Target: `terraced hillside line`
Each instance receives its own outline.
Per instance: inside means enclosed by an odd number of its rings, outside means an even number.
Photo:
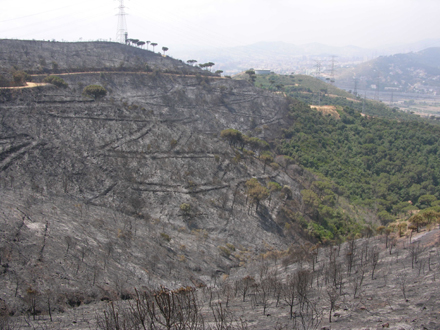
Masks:
[[[41,294],[41,318],[46,316],[45,292],[61,297],[51,307],[67,309],[91,301],[116,300],[129,295],[132,288],[191,285],[190,278],[203,283],[209,281],[212,273],[233,275],[240,262],[259,256],[265,245],[277,250],[287,250],[295,233],[284,234],[276,222],[280,207],[289,207],[293,213],[300,210],[301,198],[298,181],[250,156],[229,146],[219,135],[222,130],[232,128],[245,132],[253,128],[252,135],[268,141],[275,139],[288,124],[289,101],[240,81],[211,76],[178,61],[124,46],[113,45],[129,55],[108,53],[100,65],[98,57],[89,57],[113,48],[91,45],[82,59],[83,45],[64,46],[60,43],[27,43],[30,60],[17,59],[22,70],[37,72],[41,56],[49,63],[56,61],[68,88],[47,87],[14,91],[1,91],[2,131],[0,142],[0,198],[3,207],[0,212],[0,232],[9,246],[0,243],[0,284],[3,301],[17,312],[27,310],[25,296],[30,285]],[[253,177],[257,178],[262,186],[268,186],[268,181],[274,181],[282,187],[291,187],[294,203],[278,190],[261,202],[259,212],[250,211],[245,183]],[[110,66],[116,59],[132,66],[125,72],[104,71],[68,73],[69,65],[72,69]],[[82,87],[97,83],[107,89],[109,95],[99,100],[83,100]],[[228,243],[246,252],[245,260],[233,255],[226,257],[219,253],[219,247]],[[136,72],[135,63],[142,70],[148,64],[156,73]],[[25,220],[16,208],[23,210],[33,221]],[[0,65],[5,57],[0,39]],[[77,48],[75,57],[68,54],[69,47]],[[189,213],[182,210],[183,204],[190,204]],[[35,83],[47,75],[34,75]],[[167,70],[184,74],[162,73]],[[15,51],[10,41],[9,53]],[[7,271],[3,266],[9,257]],[[277,122],[267,127],[267,122]],[[33,44],[37,51],[30,51]]]
[[[230,187],[230,185],[208,186],[200,185],[198,189],[194,188],[185,188],[181,186],[177,189],[155,188],[157,189],[150,188],[132,187],[131,189],[135,191],[147,192],[151,192],[155,193],[157,192],[168,193],[189,194],[196,194],[208,192],[212,191],[225,189]],[[156,186],[161,187],[162,185],[160,184],[156,184]]]
[[[28,144],[22,147],[18,150],[8,155],[5,159],[0,162],[0,170],[4,170],[9,167],[12,162],[17,158],[28,152],[39,144],[39,142],[37,141],[33,141]]]
[[[242,184],[249,180],[241,178],[233,180],[231,182],[220,185],[214,185],[206,183],[193,186],[190,188],[186,188],[182,185],[175,185],[165,184],[157,182],[144,182],[138,183],[136,187],[132,187],[131,189],[136,191],[149,192],[163,192],[168,193],[191,194],[195,194],[217,190],[220,190],[233,187],[237,187]],[[265,175],[254,177],[260,180],[272,180],[278,175],[269,176]],[[161,187],[159,188],[149,188],[151,187]]]
[[[66,119],[90,120],[108,121],[123,122],[133,122],[146,123],[151,122],[154,120],[148,119],[138,119],[119,117],[103,117],[89,116],[67,115],[62,115],[51,112],[46,114],[49,116]]]
[[[126,136],[115,141],[109,143],[99,148],[102,149],[112,149],[114,150],[119,148],[125,144],[134,141],[138,140],[142,138],[149,133],[154,126],[154,123],[153,125],[149,125],[145,126],[139,130]]]
[[[108,194],[116,187],[118,183],[117,182],[111,185],[102,192],[95,196],[89,199],[88,199],[87,203],[89,203],[93,201],[94,200],[107,195]]]

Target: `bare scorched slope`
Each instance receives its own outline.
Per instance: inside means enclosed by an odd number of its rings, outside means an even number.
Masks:
[[[25,90],[1,89],[0,163],[1,207],[0,222],[2,272],[0,276],[3,297],[9,309],[16,312],[29,308],[26,302],[33,291],[56,297],[56,306],[74,305],[98,299],[123,297],[135,287],[163,285],[171,286],[196,285],[207,280],[214,274],[226,273],[268,248],[284,249],[298,237],[285,231],[285,209],[298,213],[303,209],[300,194],[302,178],[292,166],[288,172],[263,165],[260,160],[232,148],[218,137],[221,130],[229,127],[257,132],[260,137],[273,138],[285,123],[288,106],[286,99],[254,88],[245,82],[197,76],[172,75],[157,72],[153,73],[98,73],[61,75],[70,86],[66,90],[48,86]],[[264,186],[269,181],[277,182],[284,190],[275,192],[256,210],[246,195],[246,182],[254,176]],[[102,100],[94,102],[81,96],[82,87],[97,83],[109,89],[109,95]],[[45,311],[42,303],[36,308]]]
[[[0,72],[13,68],[31,73],[46,73],[100,71],[133,71],[158,70],[174,72],[190,73],[201,72],[197,67],[188,66],[181,61],[175,60],[169,57],[164,57],[157,53],[112,42],[56,42],[29,40],[16,40],[0,39]]]

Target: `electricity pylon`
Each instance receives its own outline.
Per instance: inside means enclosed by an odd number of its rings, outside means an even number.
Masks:
[[[119,1],[119,5],[118,9],[119,9],[118,17],[118,21],[117,32],[116,41],[120,43],[126,44],[127,37],[128,33],[127,30],[127,26],[125,17],[126,15],[124,3],[124,0],[117,0]]]

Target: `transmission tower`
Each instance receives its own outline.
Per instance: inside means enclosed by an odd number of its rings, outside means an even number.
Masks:
[[[117,32],[116,41],[120,43],[126,44],[127,34],[128,36],[126,20],[125,18],[126,14],[125,10],[124,1],[125,0],[117,0],[119,1],[119,5],[118,9],[119,9],[118,17],[118,21]]]
[[[379,89],[380,79],[380,74],[378,74],[377,78],[376,87],[375,96],[375,100],[380,101],[380,93]]]
[[[356,74],[353,78],[354,80],[354,88],[353,95],[357,96],[358,92],[357,93],[358,79],[356,78]]]
[[[334,75],[335,71],[335,58],[338,57],[334,55],[330,57],[332,57],[331,73],[330,78],[330,83],[333,84],[335,83],[335,79]]]
[[[321,73],[321,70],[322,62],[318,60],[315,60],[316,63],[315,68],[316,66],[315,77],[318,78],[319,78]]]
[[[362,108],[362,113],[365,114],[365,107],[366,93],[366,86],[365,88],[363,101]]]

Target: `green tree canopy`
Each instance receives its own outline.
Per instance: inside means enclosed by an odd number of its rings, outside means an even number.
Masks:
[[[253,84],[256,80],[256,74],[254,69],[250,69],[246,71],[245,70],[245,75],[246,73],[249,77],[249,79]]]
[[[63,79],[59,77],[54,75],[51,75],[44,78],[43,81],[44,82],[52,84],[60,88],[67,88],[68,86],[68,85]]]
[[[98,99],[106,96],[107,92],[107,90],[103,87],[99,85],[88,85],[90,86],[86,86],[83,90],[83,95],[87,96],[92,97],[95,99]]]
[[[247,194],[250,199],[251,199],[251,203],[256,205],[256,210],[257,212],[261,201],[266,200],[269,196],[269,190],[260,184],[258,180],[256,178],[252,178],[246,182],[247,190]]]
[[[436,201],[437,201],[437,199],[434,195],[426,194],[421,196],[420,196],[418,200],[418,204],[420,208],[426,208],[432,206],[432,203]]]
[[[222,133],[220,134],[221,138],[226,139],[229,143],[230,145],[243,147],[244,141],[245,139],[243,135],[240,131],[233,129],[226,129],[220,132]]]

